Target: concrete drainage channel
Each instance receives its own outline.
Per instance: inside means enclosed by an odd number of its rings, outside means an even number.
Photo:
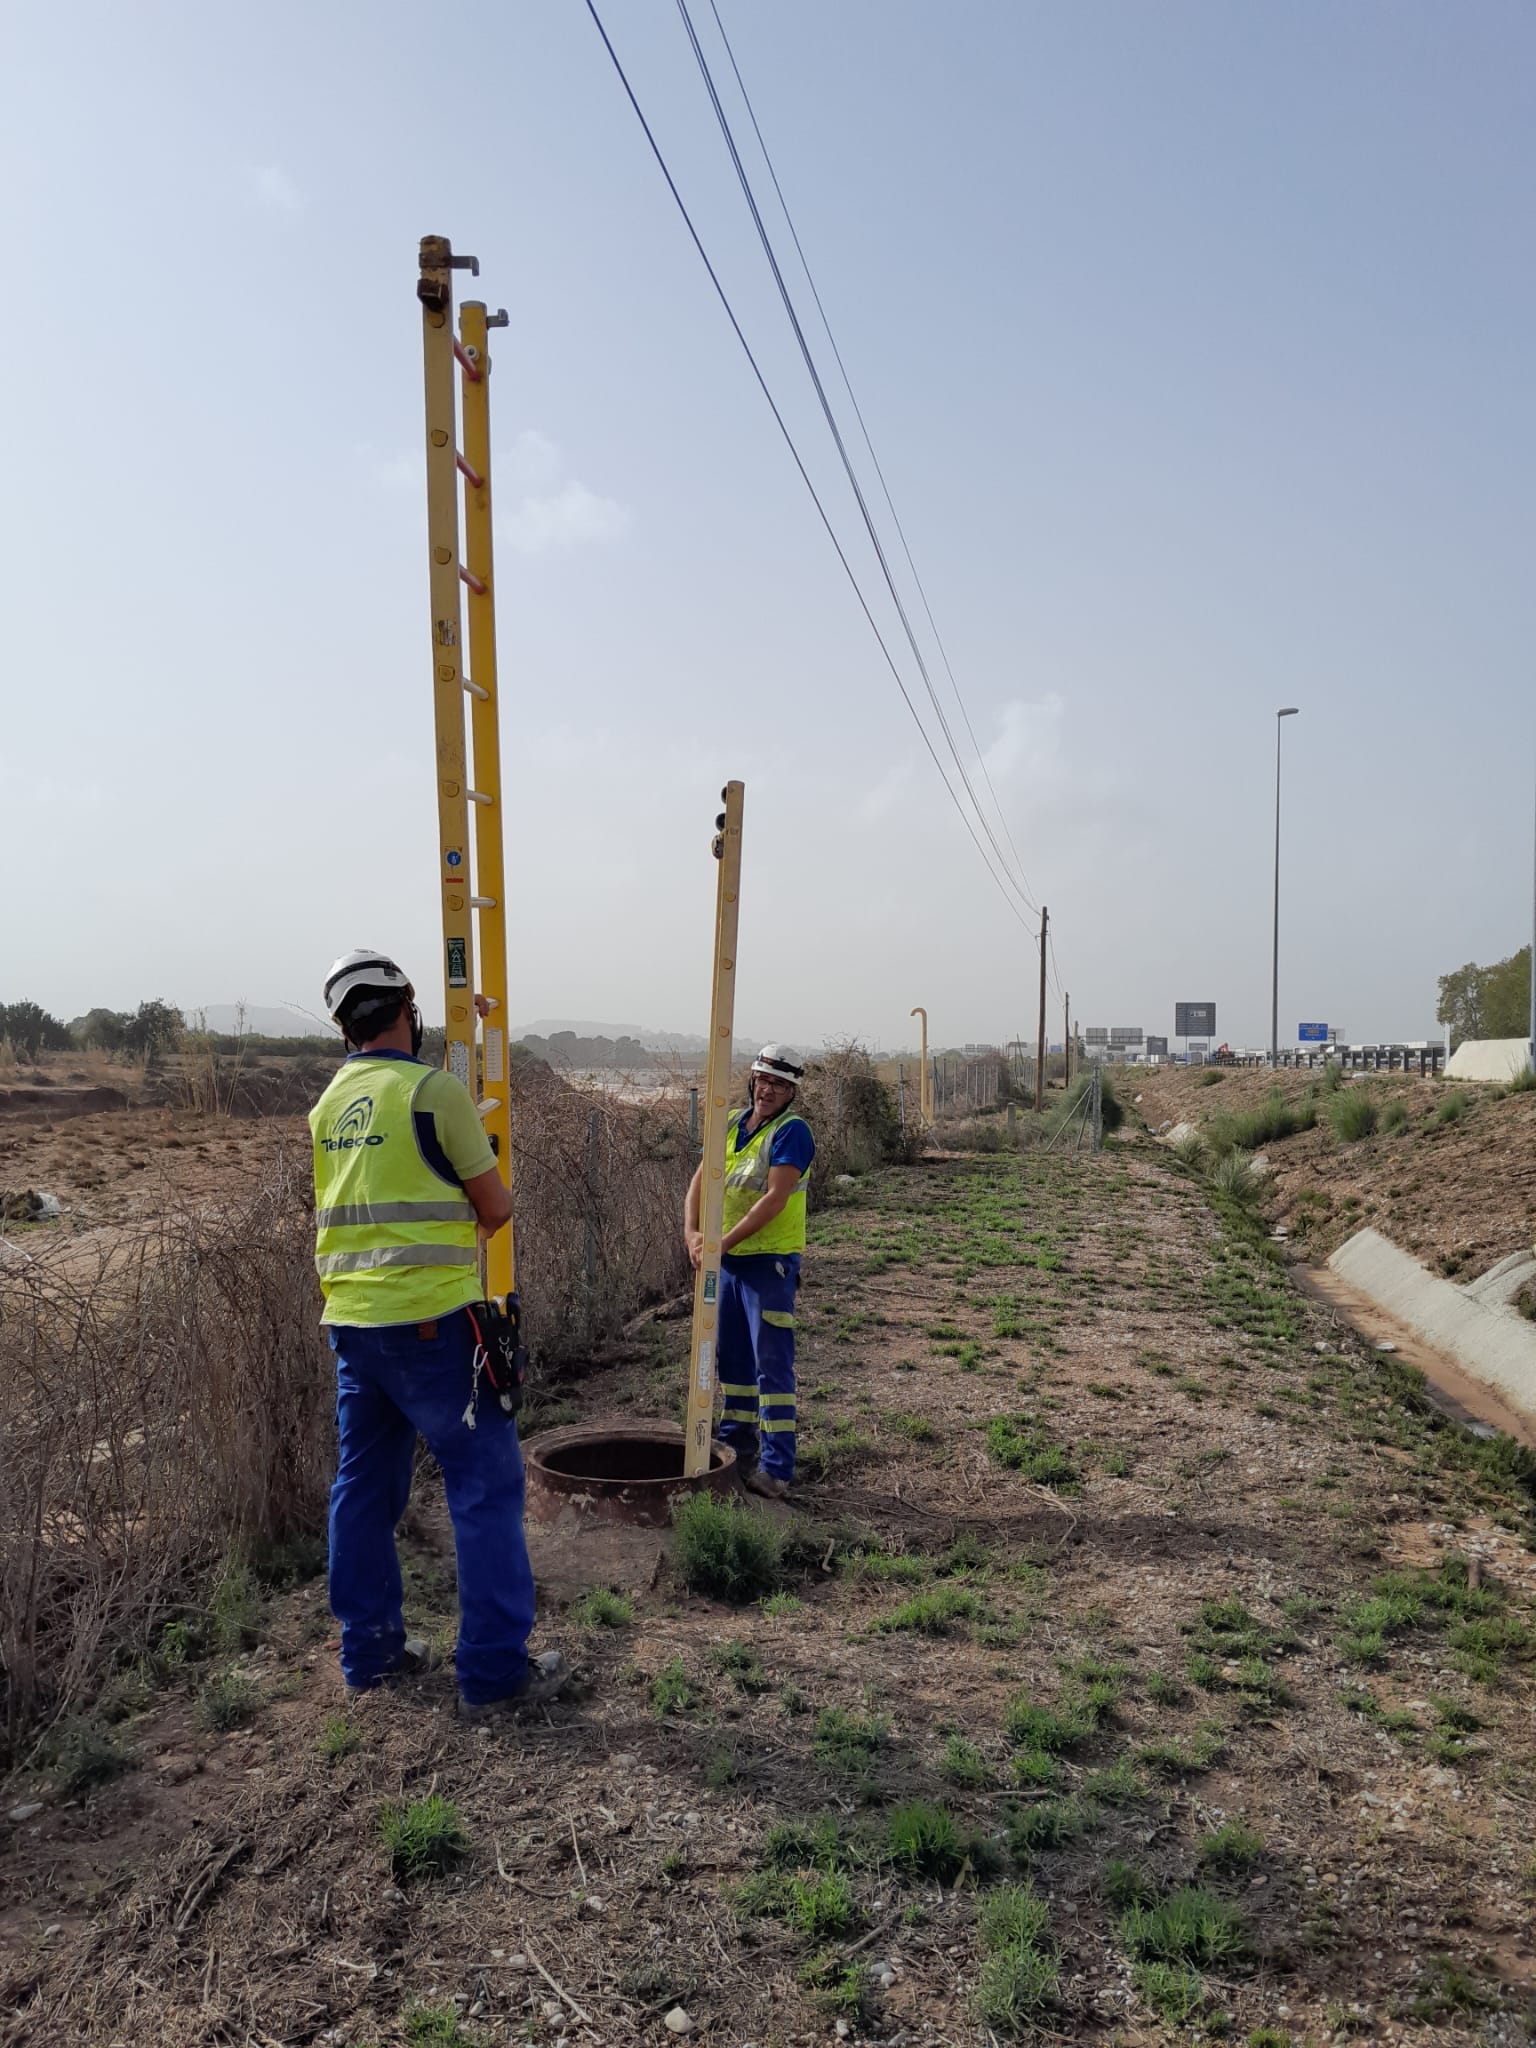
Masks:
[[[1440,1277],[1378,1232],[1369,1228],[1359,1231],[1331,1255],[1326,1268],[1348,1288],[1451,1362],[1467,1378],[1489,1390],[1525,1424],[1518,1432],[1527,1441],[1536,1440],[1536,1328],[1513,1304],[1515,1296],[1536,1274],[1536,1259],[1530,1252],[1514,1253],[1465,1286]]]
[[[528,1515],[534,1521],[551,1524],[567,1514],[585,1522],[630,1524],[655,1528],[668,1526],[675,1501],[703,1488],[721,1494],[734,1485],[736,1454],[719,1442],[712,1444],[710,1470],[694,1477],[684,1475],[684,1432],[671,1424],[626,1423],[570,1426],[541,1433],[524,1444]]]

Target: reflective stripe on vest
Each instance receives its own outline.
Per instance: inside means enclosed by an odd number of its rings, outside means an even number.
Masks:
[[[345,1062],[309,1117],[314,1146],[317,1228],[316,1265],[325,1299],[325,1323],[376,1326],[430,1321],[481,1298],[475,1211],[461,1190],[427,1165],[418,1143],[415,1121],[416,1097],[435,1070],[413,1060],[356,1059]]]
[[[805,1123],[791,1107],[750,1134],[739,1152],[734,1150],[736,1130],[749,1112],[743,1109],[732,1114],[728,1125],[723,1223],[725,1233],[730,1233],[768,1189],[773,1135],[795,1122]],[[732,1247],[731,1257],[804,1251],[806,1239],[806,1194],[811,1174],[805,1170],[780,1214],[751,1236]]]

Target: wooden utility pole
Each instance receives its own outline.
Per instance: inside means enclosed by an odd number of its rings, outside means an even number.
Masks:
[[[1040,979],[1037,1065],[1036,1084],[1036,1112],[1043,1112],[1044,1098],[1046,1049],[1046,1002],[1048,909],[1042,905],[1042,920],[1039,939],[1040,959]]]

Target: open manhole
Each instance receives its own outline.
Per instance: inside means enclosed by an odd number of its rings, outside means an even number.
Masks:
[[[720,1442],[712,1442],[710,1470],[693,1478],[684,1474],[684,1432],[673,1424],[624,1423],[571,1426],[547,1431],[529,1440],[524,1447],[527,1476],[527,1513],[535,1521],[552,1522],[569,1510],[593,1520],[666,1527],[674,1501],[679,1495],[705,1488],[718,1492],[728,1489],[734,1479],[735,1453]]]

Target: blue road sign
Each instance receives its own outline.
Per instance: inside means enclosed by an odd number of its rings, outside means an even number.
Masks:
[[[1303,1043],[1314,1042],[1326,1043],[1328,1039],[1328,1027],[1326,1023],[1304,1023],[1298,1025],[1298,1041]]]

